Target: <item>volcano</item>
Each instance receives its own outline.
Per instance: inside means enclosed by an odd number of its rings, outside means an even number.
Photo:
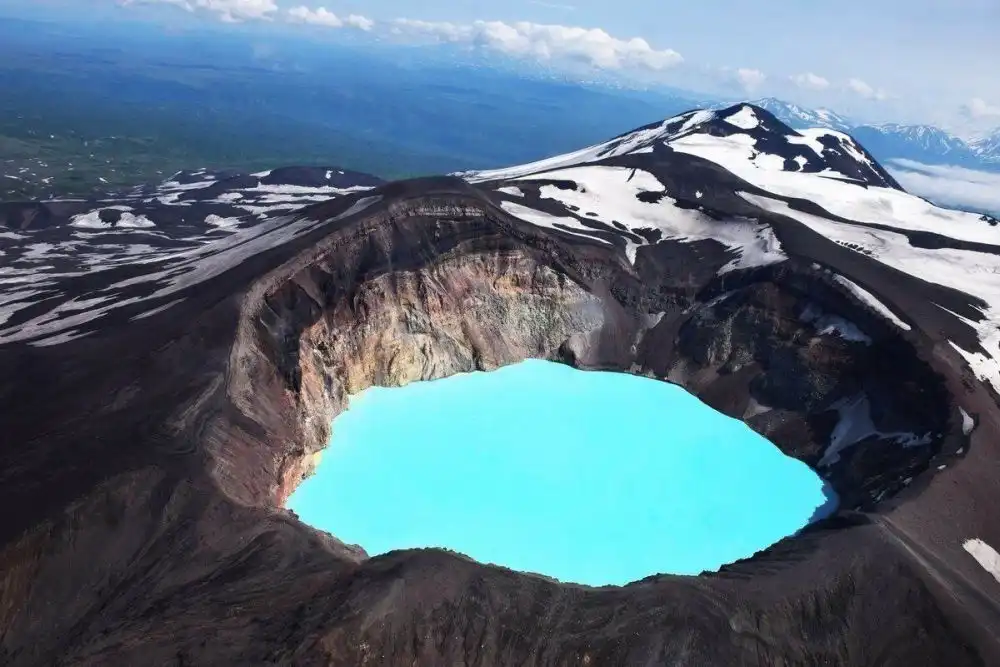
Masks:
[[[905,192],[858,142],[835,129],[793,130],[759,107],[743,103],[723,110],[694,110],[569,154],[510,168],[392,182],[338,168],[288,168],[254,174],[182,171],[164,183],[85,199],[3,203],[0,210],[0,498],[7,511],[0,525],[0,662],[6,665],[850,665],[1000,665],[1000,474],[1000,231],[987,216],[940,208]],[[751,557],[700,576],[655,575],[623,586],[588,587],[482,564],[454,552],[416,548],[370,558],[362,549],[304,524],[283,506],[330,440],[330,424],[356,392],[508,365],[529,358],[560,361],[578,368],[625,371],[676,383],[818,471],[841,498],[839,512]]]

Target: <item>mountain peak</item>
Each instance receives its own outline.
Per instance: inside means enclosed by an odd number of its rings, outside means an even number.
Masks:
[[[823,108],[811,109],[772,97],[768,97],[752,101],[753,104],[768,111],[784,123],[794,128],[806,128],[823,127],[843,131],[848,131],[852,124],[847,118],[829,109]]]
[[[971,149],[982,161],[992,164],[1000,164],[1000,128],[997,128],[994,132],[971,144]]]
[[[943,164],[963,166],[970,168],[989,169],[1000,162],[1000,128],[993,134],[970,143],[952,133],[930,124],[907,124],[895,122],[875,123],[856,122],[831,110],[823,108],[810,109],[772,97],[755,100],[753,104],[767,110],[782,122],[795,129],[826,128],[849,134],[875,154],[884,159],[909,159],[929,164]]]
[[[649,161],[665,160],[669,154],[695,148],[714,154],[727,154],[731,160],[746,160],[762,171],[802,172],[852,182],[860,185],[901,189],[899,185],[858,142],[845,133],[824,127],[794,129],[783,122],[769,110],[755,103],[745,102],[717,109],[695,109],[623,134],[603,143],[570,153],[512,168],[462,174],[479,181],[511,178],[569,166],[587,164],[628,156],[644,156],[638,159]]]

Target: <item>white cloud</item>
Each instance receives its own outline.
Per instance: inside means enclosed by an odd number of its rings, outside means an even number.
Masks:
[[[272,14],[279,9],[273,0],[119,0],[121,5],[146,4],[168,4],[180,7],[188,11],[202,10],[218,14],[219,18],[226,22],[239,22],[247,20],[254,20],[269,19]]]
[[[369,31],[374,27],[375,23],[373,20],[362,15],[352,14],[345,19],[345,23],[349,26],[365,31]]]
[[[392,33],[397,35],[410,34],[427,35],[445,41],[454,42],[471,40],[471,31],[468,27],[446,22],[431,22],[415,19],[400,18],[393,21]]]
[[[447,22],[431,22],[404,18],[393,21],[393,33],[399,35],[411,35],[428,37],[447,42],[468,43],[474,46],[515,56],[532,57],[544,60],[563,58],[581,61],[598,68],[611,69],[633,67],[656,71],[666,69],[683,61],[680,54],[670,49],[657,50],[642,38],[622,39],[612,36],[603,30],[577,27],[519,22],[510,24],[499,21],[476,21],[470,24],[458,24]]]
[[[888,94],[883,89],[876,89],[866,82],[857,78],[850,78],[847,84],[848,89],[860,96],[867,99],[881,101],[888,98]]]
[[[1000,216],[1000,173],[980,171],[956,166],[930,165],[906,159],[894,159],[887,162],[886,167],[905,189],[913,193],[943,205],[989,212]]]
[[[165,4],[177,6],[190,12],[195,10],[194,8],[188,0],[117,0],[117,3],[122,6],[156,4]]]
[[[822,90],[826,89],[830,86],[830,82],[825,78],[811,72],[794,75],[790,77],[791,81],[801,88],[815,90]]]
[[[561,3],[549,2],[542,0],[529,0],[530,4],[531,4],[548,8],[569,11],[574,11],[578,8],[574,5]]]
[[[286,16],[290,22],[311,24],[337,28],[347,26],[366,31],[371,30],[375,22],[364,16],[353,14],[342,19],[322,6],[314,10],[303,6],[299,6],[287,10]]]
[[[758,69],[740,68],[735,71],[735,77],[740,86],[748,92],[754,92],[767,78],[765,74]]]
[[[323,7],[313,10],[303,6],[290,8],[287,12],[288,20],[292,22],[306,23],[334,27],[339,27],[343,26],[343,21],[337,16]]]
[[[980,98],[974,98],[963,106],[963,112],[967,115],[973,118],[989,118],[1000,117],[1000,106],[992,105]]]

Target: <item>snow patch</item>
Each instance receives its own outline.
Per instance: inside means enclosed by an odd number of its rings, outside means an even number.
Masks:
[[[27,250],[22,255],[22,259],[32,261],[37,261],[43,259],[49,252],[58,248],[58,246],[50,243],[38,243],[27,246]]]
[[[830,443],[821,459],[818,463],[818,467],[827,467],[840,461],[840,452],[854,444],[872,436],[887,440],[893,440],[905,447],[928,445],[931,441],[930,432],[920,436],[910,432],[881,432],[875,426],[871,417],[871,404],[866,394],[861,394],[839,401],[833,407],[839,412],[839,420],[832,433]]]
[[[213,214],[211,214],[205,217],[205,223],[210,226],[222,229],[232,229],[238,226],[241,221],[239,218],[228,218]]]
[[[159,189],[175,193],[207,188],[218,182],[214,179],[209,179],[190,183],[182,183],[172,180],[162,183]]]
[[[902,320],[871,293],[847,278],[841,275],[833,275],[834,280],[847,288],[857,297],[871,307],[882,316],[889,320],[898,327],[906,331],[911,330],[911,326]]]
[[[785,169],[785,158],[778,155],[767,153],[759,153],[753,158],[754,163],[758,168],[771,171],[780,171]]]
[[[340,188],[332,186],[305,186],[284,184],[272,185],[266,185],[260,184],[254,187],[243,189],[243,193],[256,192],[278,195],[316,195],[323,194],[338,195],[370,190],[370,186],[353,186],[345,188]]]
[[[124,228],[149,228],[157,226],[144,215],[137,215],[127,212],[123,212],[119,220],[114,225],[115,227]]]
[[[785,135],[785,139],[791,144],[796,145],[802,145],[807,147],[817,154],[817,156],[822,158],[825,147],[818,138],[827,134],[826,129],[816,128],[810,128],[796,130],[796,134]]]
[[[577,235],[606,244],[611,244],[604,239],[589,235],[593,230],[579,222],[576,218],[567,216],[557,216],[530,208],[513,202],[502,201],[501,208],[512,215],[533,224]]]
[[[969,435],[973,430],[975,426],[975,422],[973,418],[963,408],[959,408],[962,418],[962,431],[964,435]]]
[[[1000,583],[1000,554],[992,547],[981,539],[975,538],[964,541],[963,546],[964,550],[970,554],[979,564],[989,574]]]
[[[813,304],[809,304],[801,315],[802,320],[813,325],[821,336],[835,334],[848,341],[860,342],[870,346],[872,339],[863,332],[856,324],[836,315],[825,313],[819,308]]]
[[[753,110],[753,108],[747,105],[743,105],[740,110],[724,119],[727,122],[742,129],[752,129],[758,127],[760,122]]]
[[[73,227],[95,229],[107,229],[112,227],[112,224],[104,221],[100,219],[100,209],[96,209],[86,213],[73,216],[69,225]]]
[[[678,130],[678,134],[686,132],[701,124],[711,121],[716,116],[716,112],[712,110],[700,110],[693,113],[689,117]]]
[[[971,352],[964,349],[952,341],[948,342],[965,360],[974,374],[979,380],[988,382],[996,391],[1000,392],[1000,353],[994,345],[987,349],[988,355],[981,352]]]
[[[131,321],[147,318],[164,311],[184,301],[184,299],[175,299],[161,306],[142,313],[131,318]]]

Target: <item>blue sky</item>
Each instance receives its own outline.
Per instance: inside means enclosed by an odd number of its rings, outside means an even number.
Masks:
[[[588,69],[629,82],[661,83],[708,93],[746,97],[775,96],[811,106],[827,106],[862,119],[936,123],[965,135],[1000,126],[1000,81],[993,64],[1000,62],[1000,42],[994,35],[1000,23],[1000,2],[989,0],[775,0],[757,3],[716,0],[677,2],[669,0],[511,0],[502,3],[477,0],[319,0],[12,0],[11,7],[47,8],[54,14],[80,8],[92,16],[97,4],[108,14],[170,20],[170,14],[185,14],[190,21],[255,23],[298,24],[300,30],[325,31],[333,41],[350,31],[374,39],[408,42],[442,41],[562,67],[584,76]]]

